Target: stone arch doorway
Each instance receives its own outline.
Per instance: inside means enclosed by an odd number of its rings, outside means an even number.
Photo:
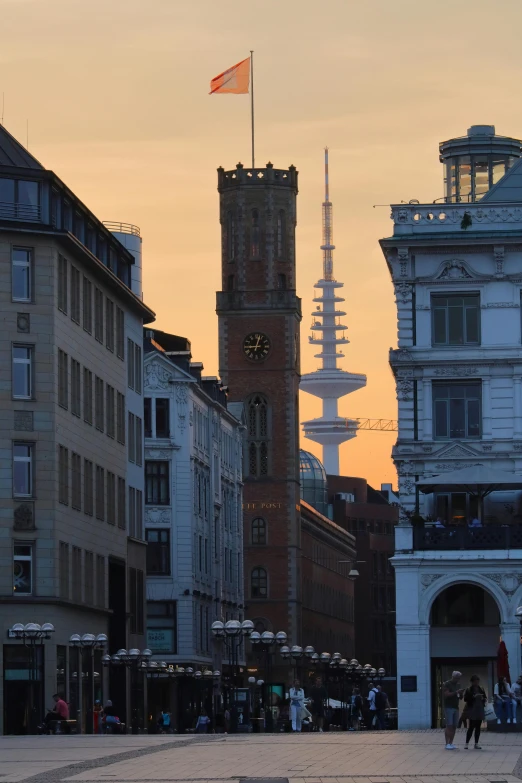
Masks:
[[[488,696],[492,696],[496,671],[496,659],[498,646],[501,635],[502,609],[492,593],[476,582],[459,581],[445,585],[433,598],[429,614],[431,681],[432,725],[440,728],[443,711],[442,698],[442,683],[450,678],[453,670],[459,670],[463,676],[461,681],[464,688],[473,673],[479,676]]]

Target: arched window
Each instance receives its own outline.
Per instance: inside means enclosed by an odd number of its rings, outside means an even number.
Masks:
[[[287,286],[286,281],[286,275],[284,274],[278,274],[278,289],[283,290],[285,290]]]
[[[252,545],[266,545],[267,541],[267,525],[265,519],[257,517],[252,520],[251,531],[252,531],[251,535]]]
[[[269,475],[269,408],[267,400],[263,395],[256,394],[248,401],[248,431],[247,472],[250,477],[259,478]]]
[[[234,289],[234,275],[228,275],[227,286],[227,290],[229,291],[233,291]]]
[[[285,211],[280,210],[277,217],[276,238],[276,258],[280,260],[285,259],[286,255],[286,228]]]
[[[251,573],[251,598],[263,598],[267,597],[268,593],[267,573],[265,569],[260,567],[255,567]]]
[[[227,231],[226,235],[227,247],[227,257],[229,262],[234,262],[236,255],[236,222],[234,213],[230,211],[227,214]]]
[[[250,232],[251,248],[251,258],[258,258],[260,255],[260,223],[259,212],[257,209],[253,209],[251,213],[251,228]]]

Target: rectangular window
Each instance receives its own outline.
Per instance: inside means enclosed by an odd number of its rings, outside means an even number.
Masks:
[[[69,505],[69,456],[68,449],[60,445],[59,448],[59,502],[65,505]]]
[[[92,461],[85,459],[84,462],[84,511],[86,515],[92,516],[94,512],[94,489],[93,485],[94,481],[94,474]]]
[[[134,389],[135,373],[135,353],[134,349],[135,345],[131,339],[127,337],[127,379],[129,388]]]
[[[434,438],[446,439],[479,438],[481,434],[481,381],[474,382],[454,382],[442,383],[434,382],[432,386],[433,404]]]
[[[107,383],[106,390],[106,413],[107,435],[113,439],[115,436],[115,389]]]
[[[73,359],[71,359],[71,413],[77,417],[81,417],[81,367],[80,363]]]
[[[102,379],[97,376],[95,378],[95,425],[98,430],[102,432],[104,431],[104,384]]]
[[[83,329],[90,334],[92,333],[92,284],[90,280],[84,276],[83,279]]]
[[[137,587],[136,568],[129,567],[128,571],[129,589],[130,626],[130,633],[137,633],[136,613],[137,595]]]
[[[81,470],[81,457],[77,454],[73,452],[71,455],[71,474],[72,478],[71,485],[71,504],[73,509],[81,510],[81,500],[82,492],[81,481],[82,477]]]
[[[84,395],[83,402],[83,411],[84,421],[92,426],[93,420],[93,373],[84,367],[83,374],[83,384],[84,386],[83,391]]]
[[[106,333],[106,348],[112,352],[114,351],[115,330],[114,315],[114,303],[108,297],[106,300],[106,323],[105,327]]]
[[[480,341],[480,298],[479,294],[464,295],[460,294],[445,295],[432,294],[431,299],[432,321],[432,345],[478,345]]]
[[[137,393],[141,395],[142,389],[142,351],[141,346],[135,345],[135,360],[134,367],[135,373],[134,388]]]
[[[123,360],[124,358],[124,311],[120,308],[116,306],[116,353],[118,357]]]
[[[96,518],[102,521],[105,519],[105,473],[103,468],[97,465],[96,466]]]
[[[33,347],[25,345],[13,345],[12,354],[12,396],[16,399],[31,399],[33,395]]]
[[[80,271],[71,265],[70,288],[70,314],[73,321],[79,324],[80,320]]]
[[[170,555],[170,531],[167,529],[155,529],[147,528],[145,532],[147,544],[147,575],[162,575],[167,576],[171,574]]]
[[[125,445],[125,396],[119,392],[117,394],[117,423],[116,421],[117,438],[118,442]]]
[[[15,542],[13,548],[13,593],[16,595],[28,595],[33,593],[33,544],[19,543]]]
[[[95,338],[98,342],[103,343],[103,336],[104,332],[103,325],[103,309],[104,301],[103,292],[99,289],[95,287],[95,312],[94,317],[95,321],[94,325],[95,333]]]
[[[107,471],[107,522],[110,524],[116,524],[116,477],[114,473]]]
[[[85,600],[85,604],[94,605],[94,556],[92,552],[86,551],[84,555],[84,578]]]
[[[66,409],[68,408],[69,387],[68,389],[69,382],[68,371],[68,354],[59,349],[58,352],[58,404],[62,407]]]
[[[147,461],[145,464],[145,490],[146,494],[145,501],[146,505],[169,505],[170,501],[169,482],[169,463],[166,461]]]
[[[58,309],[67,315],[68,295],[68,264],[67,259],[60,255],[58,259]]]
[[[32,302],[32,286],[33,275],[32,250],[21,248],[12,248],[12,269],[11,267],[12,278],[11,284],[12,290],[12,300],[16,302]]]
[[[72,546],[72,600],[77,603],[82,603],[82,549],[76,546]]]
[[[176,612],[176,602],[147,601],[147,635],[146,644],[152,650],[154,654],[167,653],[176,653],[177,649]]]
[[[13,497],[31,497],[33,494],[33,445],[27,443],[15,442],[13,445]]]
[[[70,578],[69,555],[69,544],[64,542],[59,542],[59,580],[60,596],[65,599],[69,600],[69,582]]]
[[[152,402],[151,398],[146,397],[144,400],[144,418],[145,438],[149,438],[152,437],[152,411],[151,406]]]
[[[160,438],[164,437],[166,438],[170,437],[169,405],[170,401],[168,398],[156,398],[156,438]]]
[[[132,537],[136,537],[136,506],[135,502],[136,490],[132,487],[128,487],[128,498],[129,520],[129,527],[128,534]]]
[[[136,490],[136,536],[139,540],[143,540],[143,492],[140,490]]]
[[[144,572],[138,568],[136,576],[137,576],[137,587],[136,594],[137,592],[136,611],[136,632],[141,635],[144,631],[144,618],[145,596],[145,585]]]
[[[135,454],[136,443],[135,442],[135,417],[133,413],[129,412],[128,415],[128,460],[133,463],[136,461]]]
[[[126,484],[124,478],[118,477],[118,527],[123,530],[127,529],[126,528]]]
[[[136,464],[141,467],[143,463],[143,446],[142,423],[142,419],[136,415],[135,420],[135,450]]]
[[[105,580],[106,564],[105,557],[101,555],[96,555],[96,604],[101,607],[105,607]]]

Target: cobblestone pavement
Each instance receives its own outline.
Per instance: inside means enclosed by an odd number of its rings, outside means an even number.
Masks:
[[[482,751],[463,750],[464,734],[459,731],[456,742],[461,750],[446,752],[441,731],[423,732],[337,733],[292,735],[201,736],[13,737],[0,737],[0,783],[76,783],[82,781],[94,783],[204,783],[217,780],[232,783],[315,783],[519,783],[522,779],[522,735],[482,734]]]

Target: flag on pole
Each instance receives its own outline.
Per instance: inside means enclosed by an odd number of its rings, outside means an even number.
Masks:
[[[250,56],[212,79],[210,85],[210,94],[220,93],[241,94],[245,94],[249,92],[250,73]]]

